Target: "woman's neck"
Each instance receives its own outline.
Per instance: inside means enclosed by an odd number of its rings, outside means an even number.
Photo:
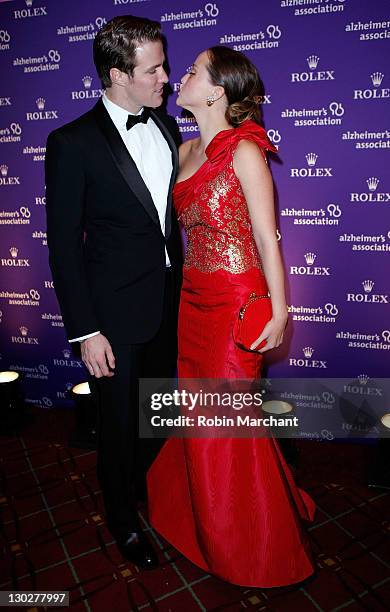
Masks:
[[[226,121],[225,117],[221,116],[212,116],[208,113],[194,113],[194,116],[197,122],[199,128],[200,134],[199,150],[204,151],[215,136],[221,131],[225,130],[232,129],[232,126]]]

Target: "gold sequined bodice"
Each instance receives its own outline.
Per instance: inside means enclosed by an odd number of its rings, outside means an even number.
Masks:
[[[233,156],[238,143],[243,139],[255,142],[259,147],[264,157],[266,150],[276,151],[262,127],[253,121],[246,120],[239,127],[221,131],[211,141],[205,151],[207,159],[194,175],[176,184],[174,188],[174,204],[179,220],[184,226],[187,236],[187,248],[184,266],[189,269],[193,267],[203,272],[210,273],[221,269],[236,275],[254,268],[261,269],[261,262],[254,239],[247,203],[239,181],[235,174],[233,166]]]
[[[247,204],[239,182],[235,175],[231,161],[225,168],[200,185],[187,185],[193,196],[187,199],[187,204],[181,207],[178,201],[180,197],[175,189],[175,204],[179,213],[179,219],[186,231],[187,237],[187,248],[184,266],[188,268],[193,266],[203,272],[212,272],[222,269],[234,274],[242,273],[254,267],[262,267],[253,235]]]

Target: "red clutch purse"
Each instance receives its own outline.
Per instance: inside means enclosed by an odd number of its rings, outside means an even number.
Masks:
[[[269,295],[256,295],[256,293],[251,293],[248,302],[241,307],[233,329],[233,338],[235,342],[239,347],[250,351],[250,347],[255,340],[259,337],[266,324],[272,317],[272,305]],[[261,348],[266,344],[266,339],[256,347],[256,351]]]

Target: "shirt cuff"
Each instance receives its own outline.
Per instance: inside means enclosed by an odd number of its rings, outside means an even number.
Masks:
[[[84,336],[72,339],[69,339],[69,343],[72,343],[78,341],[80,342],[84,340],[94,336],[100,333],[100,331],[95,331],[97,332],[94,332]]]

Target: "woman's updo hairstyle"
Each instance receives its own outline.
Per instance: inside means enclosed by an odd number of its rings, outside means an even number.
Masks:
[[[207,68],[212,84],[223,87],[227,98],[228,104],[225,116],[227,121],[234,127],[239,126],[243,121],[250,119],[258,123],[262,121],[259,107],[264,93],[264,87],[256,68],[250,60],[242,53],[225,46],[213,46],[207,50],[209,62]]]

